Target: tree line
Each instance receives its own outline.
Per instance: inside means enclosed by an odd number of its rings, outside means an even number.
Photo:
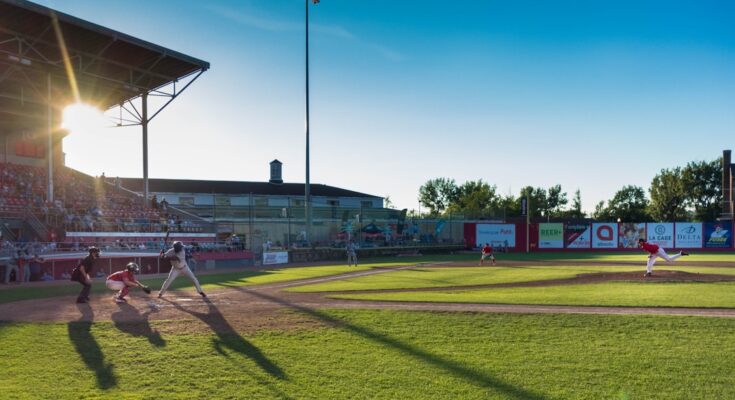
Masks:
[[[653,178],[646,196],[646,190],[640,186],[627,185],[618,190],[610,200],[598,202],[590,216],[582,211],[581,193],[578,188],[570,200],[560,184],[545,188],[528,186],[521,188],[519,196],[499,194],[496,186],[482,180],[465,182],[459,185],[452,178],[437,178],[428,180],[419,189],[419,203],[428,209],[428,217],[439,217],[459,214],[467,218],[508,218],[521,216],[522,198],[528,198],[528,211],[532,217],[572,219],[592,218],[596,220],[640,222],[659,221],[713,221],[719,216],[722,197],[722,179],[721,158],[710,161],[691,162],[682,168],[663,169]]]

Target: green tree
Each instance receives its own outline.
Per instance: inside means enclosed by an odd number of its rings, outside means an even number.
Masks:
[[[601,201],[595,205],[595,209],[592,214],[592,218],[598,221],[614,221],[617,217],[613,218],[609,208],[605,206],[605,201]]]
[[[419,202],[430,210],[430,214],[434,216],[438,215],[444,212],[451,202],[456,199],[457,187],[454,179],[444,178],[437,178],[428,181],[419,188]]]
[[[648,205],[648,201],[645,196],[645,192],[643,188],[637,186],[627,185],[617,191],[611,200],[609,200],[607,206],[602,214],[612,220],[619,218],[623,221],[630,222],[647,222],[652,220],[647,211]]]
[[[709,162],[702,161],[698,162],[690,162],[682,171],[682,180],[685,190],[688,204],[693,208],[693,216],[696,221],[713,221],[718,217],[721,211],[722,191],[722,158],[717,159]]]
[[[529,215],[532,217],[546,216],[548,211],[547,198],[546,190],[539,188],[534,188],[530,186],[526,186],[521,189],[519,198],[517,200],[517,206],[520,211],[520,205],[521,199],[525,197],[529,199],[528,210]]]
[[[496,215],[501,207],[501,199],[497,194],[495,185],[491,186],[481,180],[475,181],[468,181],[457,188],[456,197],[449,207],[449,212],[460,212],[471,217],[484,217],[490,215]]]
[[[572,203],[570,209],[560,212],[560,217],[580,219],[586,217],[586,213],[582,212],[582,208],[581,193],[579,189],[577,189],[573,198]],[[604,201],[602,206],[604,208]]]
[[[686,204],[687,200],[687,195],[682,177],[682,169],[678,167],[673,169],[662,169],[660,173],[653,178],[649,192],[651,197],[651,201],[649,205],[649,211],[654,220],[672,222],[686,220],[687,216]]]
[[[559,217],[563,216],[562,208],[568,203],[567,196],[566,192],[562,192],[561,185],[557,184],[557,185],[550,187],[547,192],[546,201],[546,206],[547,208],[545,216],[550,217]]]

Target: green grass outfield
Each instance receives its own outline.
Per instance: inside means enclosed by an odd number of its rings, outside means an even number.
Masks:
[[[234,332],[170,333],[172,321],[126,326],[103,323],[72,322],[67,324],[4,324],[0,326],[0,395],[8,399],[69,399],[86,398],[163,399],[637,399],[735,399],[735,319],[651,316],[536,315],[410,312],[406,311],[304,310],[314,318],[329,323],[328,327],[294,331],[263,330],[249,334]]]
[[[296,292],[313,292],[424,288],[436,288],[456,286],[463,286],[516,283],[572,278],[580,274],[640,271],[642,275],[646,267],[626,266],[557,266],[487,267],[421,268],[397,271],[380,274],[341,279],[342,280],[302,286],[287,289]],[[715,267],[690,267],[672,263],[664,265],[656,265],[660,268],[702,274],[735,275],[735,268]]]
[[[328,297],[342,299],[420,302],[476,303],[503,304],[551,305],[597,306],[666,307],[722,308],[735,308],[735,282],[677,283],[655,282],[607,282],[591,284],[527,287],[421,292],[406,292],[355,294],[335,294]]]

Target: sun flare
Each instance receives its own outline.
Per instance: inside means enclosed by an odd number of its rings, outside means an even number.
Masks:
[[[82,103],[76,103],[66,107],[63,112],[63,117],[62,128],[68,130],[71,135],[86,135],[93,134],[104,128],[108,124],[102,112],[98,109],[90,105]]]

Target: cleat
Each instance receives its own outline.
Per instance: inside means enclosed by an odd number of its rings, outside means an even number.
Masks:
[[[157,296],[157,298],[160,298],[158,299],[162,298],[163,294],[162,292],[159,292]]]
[[[87,303],[87,300],[83,299],[79,298],[81,299],[77,299],[76,302],[78,304],[83,304]]]
[[[120,298],[116,296],[113,298],[116,303],[127,303],[127,300],[123,298]]]
[[[203,292],[199,292],[199,293],[203,298],[207,298],[207,295]]]
[[[644,276],[645,277],[652,277],[652,273],[650,272],[646,272]]]
[[[680,253],[681,256],[688,256],[689,254],[689,253],[682,251]]]

